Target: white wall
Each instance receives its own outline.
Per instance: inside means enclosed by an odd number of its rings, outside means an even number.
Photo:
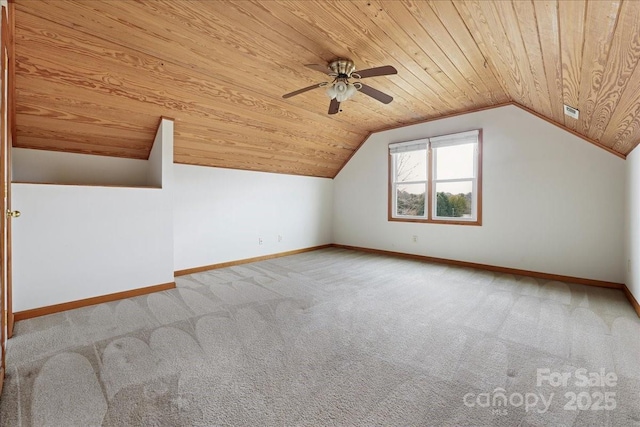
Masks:
[[[623,221],[625,161],[598,148],[514,106],[498,108],[378,133],[371,136],[334,180],[333,238],[335,243],[438,257],[534,271],[618,282],[624,282]],[[468,130],[483,128],[483,226],[465,226],[391,222],[387,220],[388,170],[388,143]],[[411,242],[412,235],[418,235],[418,243]]]
[[[130,159],[30,149],[12,148],[12,181],[17,182],[92,185],[145,186],[150,185],[148,180],[149,166],[147,160]]]
[[[173,281],[173,271],[331,243],[332,198],[333,181],[328,179],[172,164],[172,145],[164,144],[165,136],[172,135],[173,123],[164,119],[146,168],[142,169],[146,181],[163,188],[125,188],[14,183],[12,187],[13,207],[22,211],[22,216],[13,222],[14,286],[14,310],[19,311]],[[73,172],[75,165],[103,161],[88,155],[77,164],[56,154],[42,151],[28,158],[52,156],[49,161],[84,178],[84,172]],[[29,163],[19,161],[15,171],[22,171]]]
[[[21,217],[13,221],[13,306],[15,311],[19,311],[165,283],[173,282],[173,224],[171,183],[163,183],[162,188],[142,188],[29,184],[12,183],[12,207],[22,212]],[[163,179],[171,177],[170,171],[173,159],[173,121],[162,120],[155,143],[162,145]]]
[[[175,164],[174,168],[175,184],[174,223],[175,269],[179,270],[310,247],[331,243],[332,190],[334,182],[329,179]],[[263,238],[263,245],[258,244],[258,238]],[[278,235],[282,236],[282,241],[278,242]]]
[[[626,194],[625,243],[625,256],[626,285],[637,300],[640,301],[640,148],[636,148],[627,156],[626,167]]]
[[[21,211],[21,217],[13,221],[13,302],[15,311],[19,311],[159,284],[173,281],[172,255],[171,240],[171,213],[166,214],[162,190],[155,189],[68,186],[25,184],[12,184],[13,206]]]

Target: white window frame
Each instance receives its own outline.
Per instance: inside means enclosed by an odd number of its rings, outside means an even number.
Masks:
[[[428,222],[433,223],[469,225],[481,225],[482,211],[482,129],[469,131],[426,138],[411,141],[389,144],[389,208],[388,217],[389,221]],[[437,173],[437,149],[450,146],[469,143],[475,143],[473,176],[450,179],[436,179]],[[448,182],[472,182],[472,195],[471,218],[457,217],[443,217],[437,216],[437,184]],[[420,150],[426,148],[427,160],[427,172],[425,181],[398,181],[396,166],[397,153]],[[397,186],[407,184],[425,184],[425,210],[423,216],[403,215],[397,215]]]
[[[424,184],[425,190],[425,202],[424,213],[422,216],[398,215],[394,216],[397,218],[420,218],[427,219],[429,206],[428,199],[429,179],[428,170],[425,176],[425,180],[411,181],[398,181],[397,166],[397,157],[391,154],[397,154],[404,152],[425,150],[426,164],[429,162],[428,143],[428,139],[420,139],[422,140],[417,140],[394,144],[394,153],[390,151],[391,161],[391,169],[392,173],[391,184],[393,194],[392,199],[392,212],[397,212],[397,189],[398,185]]]

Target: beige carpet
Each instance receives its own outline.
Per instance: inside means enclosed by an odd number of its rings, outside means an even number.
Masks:
[[[177,278],[179,289],[19,322],[8,349],[8,375],[0,404],[0,426],[13,426],[423,426],[640,426],[640,321],[621,292],[386,257],[338,249],[329,249]],[[592,384],[582,383],[591,374]]]

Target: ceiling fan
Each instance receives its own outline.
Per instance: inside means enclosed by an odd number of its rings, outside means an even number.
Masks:
[[[319,87],[326,87],[326,91],[327,95],[331,100],[329,107],[328,114],[337,114],[340,110],[340,103],[349,99],[359,91],[385,104],[389,104],[394,98],[389,95],[384,93],[372,87],[362,83],[358,80],[365,78],[397,74],[397,70],[390,65],[366,69],[355,73],[355,64],[349,59],[336,59],[327,65],[315,64],[308,64],[304,66],[326,74],[334,78],[332,82],[323,82],[288,93],[282,96],[286,99]],[[349,79],[355,79],[359,81],[351,83]]]

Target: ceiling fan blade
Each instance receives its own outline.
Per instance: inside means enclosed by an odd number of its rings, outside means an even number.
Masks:
[[[340,105],[340,101],[339,103],[335,98],[331,100],[329,107],[328,114],[333,115],[331,114],[335,114],[339,112]]]
[[[331,71],[327,65],[317,64],[306,64],[305,66],[312,69],[320,72],[325,74],[329,74]]]
[[[288,93],[282,96],[284,99],[289,98],[305,92],[325,85],[325,83],[320,83],[300,89],[293,92]]]
[[[392,66],[388,65],[384,66],[366,69],[361,71],[356,71],[355,74],[359,74],[360,78],[364,78],[389,75],[397,74],[397,70]]]
[[[360,84],[362,85],[359,91],[385,104],[388,104],[393,101],[393,97],[384,93],[365,84]]]

